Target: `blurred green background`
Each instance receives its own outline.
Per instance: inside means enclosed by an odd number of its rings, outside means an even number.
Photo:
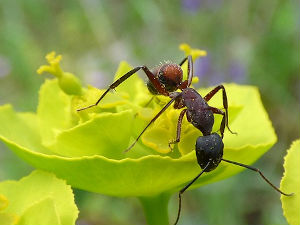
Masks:
[[[226,82],[255,85],[259,87],[265,107],[270,116],[278,136],[278,143],[255,164],[278,186],[283,172],[282,163],[286,150],[294,139],[299,138],[300,130],[300,109],[299,105],[300,91],[300,44],[299,40],[300,12],[298,1],[273,0],[260,1],[256,0],[229,1],[215,0],[140,1],[136,0],[123,1],[79,0],[23,0],[18,1],[2,0],[0,4],[0,104],[12,103],[18,111],[35,111],[38,99],[38,88],[45,78],[36,75],[36,69],[45,62],[44,55],[53,50],[64,55],[63,68],[80,76],[84,83],[103,88],[110,83],[120,61],[125,60],[135,67],[143,64],[152,67],[165,60],[180,62],[184,54],[178,50],[178,45],[183,42],[208,51],[208,56],[195,62],[195,73],[200,79],[200,86],[208,86]],[[283,225],[287,224],[281,210],[280,196],[266,184],[254,172],[246,171],[234,177],[184,194],[183,211],[180,223],[190,225],[194,224]],[[137,199],[121,199],[75,190],[77,204],[81,212],[77,224],[81,225],[136,224],[145,224],[143,212]],[[0,180],[9,179],[19,179],[33,169],[19,159],[0,142]],[[177,210],[177,196],[171,199],[169,210],[171,223],[175,219]]]

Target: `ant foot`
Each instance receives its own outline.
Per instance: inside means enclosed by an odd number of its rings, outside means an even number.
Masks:
[[[168,145],[171,150],[171,152],[172,152],[174,148],[175,147],[170,145],[173,145],[179,142],[180,141],[174,140],[170,141],[169,141]]]
[[[172,152],[174,148],[175,147],[171,145],[174,144],[174,141],[169,141],[168,145],[171,151]]]

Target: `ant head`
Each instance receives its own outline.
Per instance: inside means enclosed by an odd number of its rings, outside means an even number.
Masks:
[[[199,136],[196,142],[196,154],[198,163],[203,170],[209,161],[211,161],[210,165],[206,168],[205,172],[208,172],[214,170],[219,164],[222,158],[224,145],[222,139],[217,133],[215,133],[205,136]]]
[[[160,66],[153,69],[151,71],[158,79],[160,83],[164,85],[166,90],[169,92],[173,92],[177,90],[183,79],[183,72],[180,66],[180,65],[173,63],[165,63]],[[159,94],[159,93],[154,86],[149,80],[147,83],[148,90],[155,95]]]
[[[163,64],[159,69],[157,74],[160,82],[165,85],[166,90],[170,92],[176,91],[178,88],[178,87],[182,82],[183,76],[183,72],[181,68],[178,64],[170,63],[165,63],[167,64]]]

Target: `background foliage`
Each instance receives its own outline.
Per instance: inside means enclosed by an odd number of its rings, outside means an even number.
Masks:
[[[141,1],[135,0],[125,1],[69,0],[61,1],[40,0],[13,1],[5,0],[0,2],[0,104],[11,102],[19,111],[36,111],[38,88],[44,79],[36,75],[36,69],[43,64],[45,53],[55,50],[64,55],[63,67],[68,71],[76,73],[86,84],[90,83],[99,88],[104,87],[111,81],[120,61],[124,59],[134,66],[144,64],[151,67],[166,59],[178,62],[184,57],[177,48],[179,43],[187,42],[193,46],[207,50],[208,56],[197,62],[195,72],[200,78],[200,86],[215,85],[223,81],[257,85],[261,92],[263,101],[277,133],[279,142],[255,165],[263,170],[271,180],[278,184],[283,171],[282,165],[285,151],[293,140],[299,138],[299,100],[300,94],[299,57],[299,34],[300,12],[298,2],[281,0],[251,1],[194,0],[168,1]],[[244,172],[238,176],[189,192],[185,196],[182,224],[193,224],[196,220],[201,224],[220,224],[225,220],[230,224],[287,224],[282,215],[279,196],[250,172]],[[81,211],[78,224],[143,224],[144,218],[139,204],[133,199],[122,200],[76,190],[75,194],[78,207]],[[0,143],[0,180],[9,179],[18,179],[28,174],[33,169],[15,156]],[[171,212],[176,212],[177,200],[175,196],[170,207]]]

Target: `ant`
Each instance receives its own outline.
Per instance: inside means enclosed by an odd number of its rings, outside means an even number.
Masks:
[[[224,145],[223,140],[225,125],[231,133],[236,134],[228,127],[228,104],[226,91],[223,85],[219,85],[203,97],[197,91],[190,87],[193,76],[193,66],[192,57],[188,56],[178,65],[176,64],[166,63],[150,71],[146,66],[139,66],[130,71],[114,82],[109,87],[102,95],[95,104],[76,110],[79,111],[84,110],[97,105],[101,100],[110,90],[115,88],[136,72],[141,69],[145,72],[149,80],[147,86],[150,92],[155,95],[162,95],[169,96],[171,99],[154,117],[142,131],[130,147],[125,150],[125,152],[129,151],[136,143],[149,126],[174,102],[174,109],[180,109],[184,108],[180,113],[177,124],[177,132],[176,139],[169,142],[169,146],[180,142],[181,128],[183,118],[186,113],[187,119],[193,126],[201,131],[203,135],[197,138],[196,143],[196,153],[197,161],[202,170],[198,175],[183,188],[179,192],[178,196],[179,202],[177,217],[174,225],[178,223],[180,217],[181,209],[182,194],[205,172],[209,172],[217,168],[221,161],[229,163],[255,171],[274,189],[280,193],[287,196],[293,195],[293,193],[289,194],[283,192],[269,181],[258,168],[232,161],[223,158],[223,151]],[[220,90],[222,90],[223,104],[224,110],[209,106],[207,102]],[[223,117],[220,126],[220,135],[216,133],[212,133],[212,129],[214,122],[214,114],[221,114]],[[188,75],[187,80],[183,81],[183,73],[180,66],[188,59]],[[176,92],[179,88],[182,92]]]

